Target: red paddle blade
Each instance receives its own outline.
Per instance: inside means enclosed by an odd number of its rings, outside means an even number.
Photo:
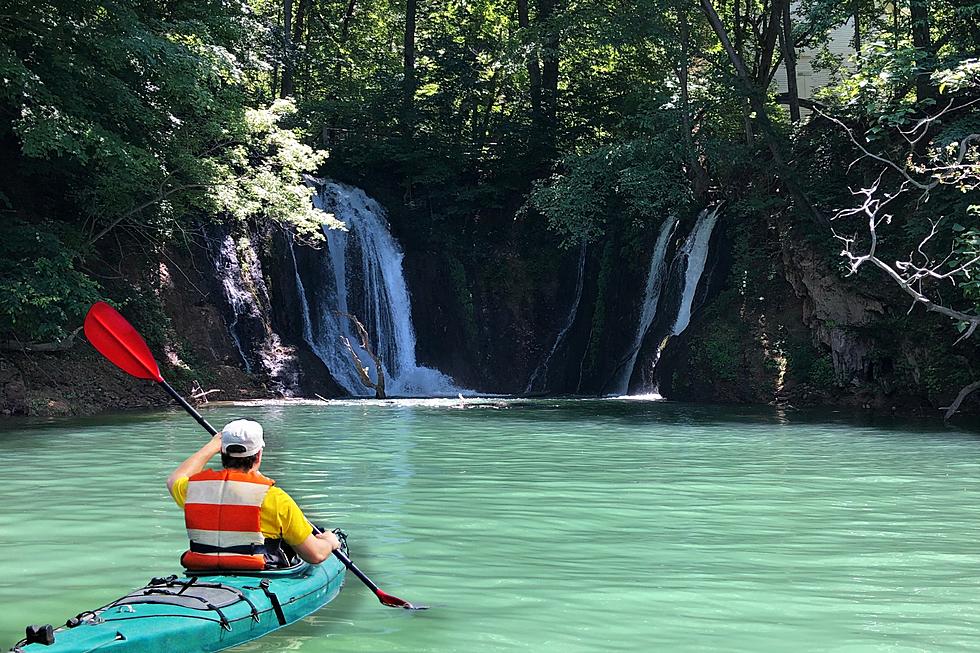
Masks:
[[[382,604],[391,607],[402,608],[412,610],[424,610],[428,609],[428,606],[420,605],[416,605],[404,600],[386,593],[379,589],[377,589],[376,594]]]
[[[112,363],[127,373],[136,377],[162,382],[163,378],[160,373],[159,368],[144,340],[130,323],[113,308],[104,302],[98,302],[91,307],[84,321],[84,333],[91,344]]]

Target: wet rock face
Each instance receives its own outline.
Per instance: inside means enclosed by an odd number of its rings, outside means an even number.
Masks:
[[[211,283],[216,302],[220,307],[230,336],[247,372],[263,376],[268,380],[270,390],[281,396],[299,395],[300,371],[295,347],[283,342],[272,326],[272,304],[264,277],[262,263],[253,241],[260,237],[249,235],[236,238],[230,233],[213,228],[208,235],[208,256],[216,271]]]
[[[846,282],[812,251],[798,243],[792,243],[787,239],[783,241],[782,256],[786,278],[803,304],[803,323],[812,330],[816,338],[831,350],[836,380],[840,386],[864,384],[872,380],[872,363],[871,356],[874,346],[872,338],[862,332],[885,315],[885,307],[881,301],[856,289],[853,284]]]

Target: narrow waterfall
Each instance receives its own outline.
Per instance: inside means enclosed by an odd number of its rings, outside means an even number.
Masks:
[[[652,254],[646,283],[640,320],[625,362],[612,387],[612,394],[623,395],[628,392],[628,387],[643,341],[654,321],[667,272],[666,256],[670,239],[678,222],[677,218],[671,217],[664,220]]]
[[[668,266],[666,262],[667,251],[671,235],[677,223],[676,219],[667,220],[662,227],[654,251],[648,275],[640,321],[631,347],[627,352],[628,357],[612,387],[612,393],[619,395],[627,394],[645,338],[652,329],[658,337],[680,335],[689,325],[699,284],[705,269],[711,236],[719,215],[720,205],[702,210],[698,216],[692,229]],[[646,382],[649,390],[655,392],[652,369],[656,367],[659,350],[648,362]],[[676,305],[676,313],[669,312]],[[659,307],[662,297],[665,305]],[[664,293],[665,286],[671,290]]]
[[[580,247],[576,286],[574,298],[564,324],[548,353],[534,370],[525,389],[525,393],[532,393],[539,378],[543,390],[547,389],[547,381],[548,367],[553,356],[564,341],[576,318],[584,286],[584,274],[587,251],[587,244],[583,241]]]
[[[224,299],[227,328],[248,373],[266,375],[275,391],[285,396],[294,396],[299,386],[299,372],[294,349],[283,344],[270,325],[270,303],[259,257],[247,237],[238,241],[228,232],[208,237],[208,254],[216,273],[221,295]]]
[[[222,295],[230,308],[230,319],[227,325],[229,333],[241,357],[247,372],[253,374],[254,364],[251,354],[242,344],[243,337],[240,333],[240,322],[242,318],[261,319],[261,311],[252,295],[245,287],[244,282],[245,278],[240,264],[234,239],[229,233],[220,238],[210,242],[210,257],[221,286]]]
[[[677,255],[678,260],[683,256],[686,260],[686,268],[681,302],[671,331],[671,335],[678,335],[686,329],[690,322],[693,304],[698,285],[704,270],[708,252],[708,247],[713,229],[717,221],[719,213],[719,206],[709,209],[704,209],[699,215],[690,235]]]
[[[320,358],[339,385],[352,395],[362,396],[374,394],[362,382],[342,338],[347,338],[365,365],[373,365],[371,358],[360,347],[356,332],[346,314],[354,315],[363,323],[371,339],[371,346],[381,361],[385,373],[387,393],[393,396],[422,396],[455,395],[461,391],[449,377],[437,370],[418,365],[415,358],[416,338],[411,319],[411,302],[402,269],[403,253],[389,231],[385,210],[361,190],[347,185],[328,181],[316,183],[315,205],[345,223],[346,230],[324,228],[325,250],[318,253],[312,266],[297,261],[297,253],[290,239],[290,248],[303,320],[303,337],[314,353]],[[377,369],[370,376],[376,380]]]

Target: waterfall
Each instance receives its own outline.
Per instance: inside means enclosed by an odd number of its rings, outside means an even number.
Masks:
[[[550,362],[555,353],[563,342],[574,323],[582,295],[584,284],[584,274],[587,250],[586,242],[582,241],[580,248],[576,286],[574,298],[565,322],[548,353],[532,374],[525,389],[525,393],[531,393],[539,377],[542,381],[543,389],[546,389],[548,368]]]
[[[670,238],[678,222],[678,218],[672,217],[664,220],[651,257],[645,288],[640,320],[630,348],[628,352],[628,358],[621,368],[621,372],[613,385],[612,394],[623,395],[628,392],[628,387],[643,341],[652,325],[657,312],[659,301],[665,278],[666,267],[666,256]]]
[[[701,210],[690,233],[674,257],[668,269],[666,257],[670,237],[677,223],[676,219],[667,220],[661,228],[651,261],[647,279],[640,321],[625,363],[621,368],[612,389],[612,394],[623,395],[628,393],[630,381],[634,373],[638,357],[644,341],[654,325],[658,325],[654,332],[659,335],[672,336],[681,334],[689,325],[699,284],[705,268],[711,236],[719,215],[720,205]],[[679,288],[679,300],[675,314],[658,315],[674,306],[674,288]],[[657,365],[658,350],[651,361],[651,369]],[[665,285],[671,289],[667,294],[663,292]],[[665,306],[659,306],[663,294]]]
[[[711,235],[719,214],[719,206],[711,209],[704,209],[699,215],[690,235],[678,254],[677,258],[685,257],[686,261],[686,268],[681,302],[671,331],[671,335],[678,335],[686,329],[690,321],[695,294],[706,263],[709,243]]]
[[[411,302],[402,269],[403,253],[389,231],[385,209],[359,189],[336,182],[316,182],[315,206],[345,223],[346,230],[324,228],[325,247],[312,266],[300,266],[291,239],[290,248],[303,320],[303,338],[322,361],[338,384],[352,395],[361,396],[374,394],[362,382],[342,338],[347,338],[365,365],[373,365],[372,359],[361,347],[346,313],[354,315],[363,323],[371,339],[371,347],[382,362],[388,394],[395,396],[456,395],[460,390],[450,378],[437,370],[418,365],[415,358],[416,338],[411,319]],[[371,376],[377,378],[375,369]]]
[[[299,373],[294,349],[283,345],[278,335],[271,328],[269,315],[271,311],[268,290],[263,276],[260,258],[247,237],[238,241],[229,233],[211,234],[208,239],[208,254],[215,271],[221,296],[224,300],[228,332],[249,374],[265,374],[278,394],[293,396],[299,385]]]
[[[240,264],[234,239],[229,233],[223,237],[210,243],[211,247],[210,257],[220,283],[222,294],[231,310],[231,319],[226,326],[248,373],[253,373],[254,364],[243,346],[240,332],[240,319],[244,316],[254,319],[259,319],[261,314],[253,295],[245,288],[243,271]]]

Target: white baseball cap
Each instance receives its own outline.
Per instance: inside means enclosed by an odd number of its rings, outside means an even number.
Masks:
[[[263,429],[259,423],[250,420],[240,419],[228,423],[222,430],[221,451],[232,457],[246,457],[254,455],[264,448]]]

